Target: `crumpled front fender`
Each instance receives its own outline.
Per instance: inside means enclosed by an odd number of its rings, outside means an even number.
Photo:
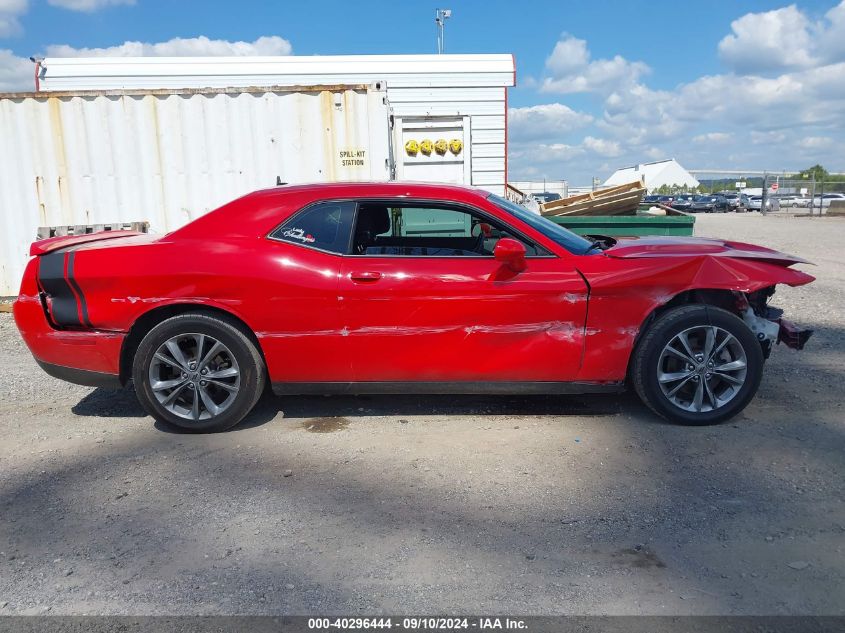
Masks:
[[[631,351],[643,324],[651,313],[682,293],[694,290],[721,290],[750,293],[779,284],[798,286],[812,282],[815,278],[807,273],[789,268],[787,262],[761,259],[744,259],[705,255],[692,257],[617,258],[600,256],[586,257],[579,261],[579,270],[589,285],[588,317],[585,327],[585,346],[579,380],[624,380]]]

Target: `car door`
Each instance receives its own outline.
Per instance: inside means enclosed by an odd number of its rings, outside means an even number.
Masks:
[[[588,290],[572,261],[553,255],[508,226],[482,212],[458,206],[397,201],[359,202],[352,254],[344,258],[339,283],[341,318],[346,332],[354,379],[362,382],[449,381],[565,381],[575,378],[581,361]],[[527,268],[518,274],[510,271],[491,255],[496,242],[504,236],[519,239],[528,249]]]
[[[262,245],[262,286],[265,292],[257,333],[267,359],[272,381],[276,383],[301,382],[349,382],[352,378],[340,316],[337,286],[344,254],[348,252],[355,205],[349,202],[317,202],[297,212],[271,233]]]

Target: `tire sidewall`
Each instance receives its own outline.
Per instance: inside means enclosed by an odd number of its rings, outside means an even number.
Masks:
[[[263,383],[261,379],[263,368],[256,364],[254,347],[245,335],[232,325],[221,320],[203,315],[182,315],[167,320],[154,327],[144,338],[138,348],[133,364],[133,380],[139,401],[154,418],[189,432],[209,432],[225,430],[237,424],[254,406]],[[222,342],[234,355],[240,371],[240,388],[232,405],[219,415],[213,418],[194,422],[180,417],[170,412],[159,403],[152,391],[149,381],[149,367],[155,353],[164,342],[177,335],[189,333],[207,334]]]
[[[745,408],[757,392],[762,376],[764,358],[761,346],[756,337],[740,318],[720,308],[702,305],[699,310],[671,313],[654,323],[655,335],[648,340],[648,348],[644,350],[639,369],[641,382],[652,407],[665,418],[686,425],[703,425],[716,424],[733,417]],[[747,365],[745,382],[738,393],[729,403],[714,411],[696,413],[683,410],[671,403],[663,393],[658,381],[657,372],[660,355],[664,348],[675,335],[689,328],[703,325],[712,325],[726,330],[737,339],[745,352]]]

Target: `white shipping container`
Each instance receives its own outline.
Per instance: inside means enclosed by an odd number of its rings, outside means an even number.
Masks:
[[[515,85],[515,63],[512,54],[445,54],[441,55],[402,55],[183,57],[47,58],[39,67],[40,90],[56,90],[258,86],[275,85],[301,85],[386,82],[389,102],[398,122],[394,138],[423,138],[424,127],[435,128],[459,124],[455,137],[465,140],[466,152],[461,158],[465,165],[449,167],[445,159],[438,161],[434,155],[426,167],[396,147],[397,177],[452,182],[476,186],[503,196],[507,173],[507,88]]]
[[[383,82],[370,84],[271,87],[130,89],[0,94],[0,296],[16,294],[28,253],[39,227],[149,222],[151,231],[166,233],[244,193],[275,185],[278,180],[289,183],[346,180],[388,180],[392,177],[390,111]]]

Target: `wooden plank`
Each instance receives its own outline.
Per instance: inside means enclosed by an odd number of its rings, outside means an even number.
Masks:
[[[604,198],[597,200],[580,202],[562,209],[556,209],[549,211],[543,209],[543,215],[549,216],[572,215],[616,215],[636,211],[640,201],[641,195],[637,193],[630,193],[626,194],[618,194],[611,198]]]
[[[541,205],[541,214],[550,216],[567,215],[617,215],[635,211],[646,190],[641,181],[634,181],[602,190],[594,191]]]
[[[565,207],[586,200],[600,199],[613,196],[622,193],[640,190],[645,191],[641,181],[634,181],[632,182],[586,193],[555,201],[550,202],[543,205],[543,211],[550,211]]]

